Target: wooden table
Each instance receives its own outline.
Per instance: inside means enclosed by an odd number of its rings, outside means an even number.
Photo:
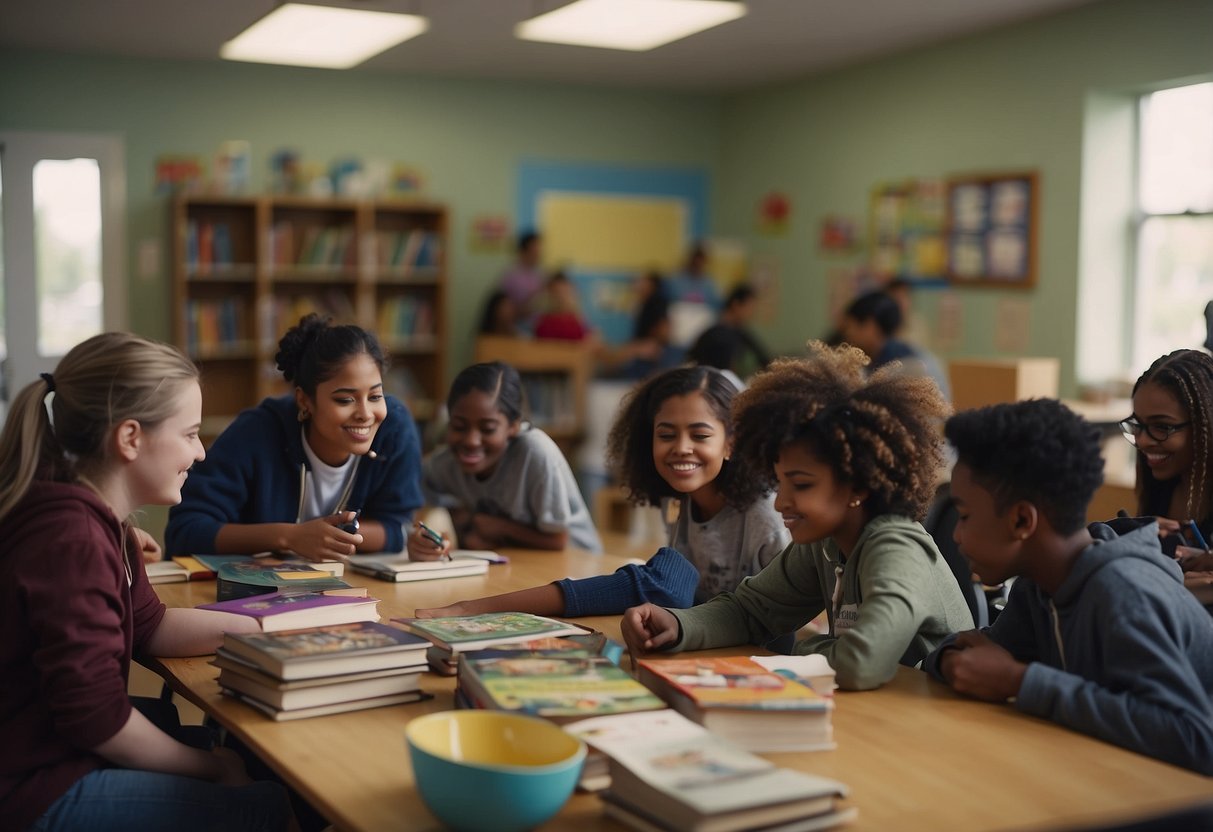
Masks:
[[[836,751],[767,755],[777,764],[839,779],[851,787],[848,804],[860,810],[854,830],[935,830],[1056,829],[1139,818],[1213,799],[1213,780],[1115,747],[1000,706],[963,699],[920,672],[903,667],[894,681],[877,691],[838,694],[834,716]],[[220,694],[208,657],[163,660],[171,685],[248,744],[341,830],[435,830],[441,828],[416,794],[404,740],[404,724],[417,715],[452,708],[453,679],[426,673],[421,686],[435,698],[421,703],[280,723]],[[567,576],[582,577],[611,571],[625,561],[621,556],[509,551],[510,565],[491,566],[486,576],[394,584],[348,576],[350,583],[365,584],[378,599],[383,618],[411,615],[414,609],[533,585]],[[589,831],[621,828],[603,817],[597,797],[577,793],[545,830]],[[158,594],[169,606],[192,606],[214,600],[214,582],[160,584]],[[618,617],[581,619],[618,638]],[[745,647],[716,652],[746,654]]]

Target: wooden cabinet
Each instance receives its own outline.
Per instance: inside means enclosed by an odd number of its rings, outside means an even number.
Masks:
[[[1032,357],[1028,358],[985,359],[967,358],[950,360],[948,370],[954,409],[958,411],[995,404],[1008,403],[1036,397],[1056,398],[1058,394],[1060,366],[1059,360],[1051,357]]]
[[[447,214],[443,206],[431,203],[322,200],[293,197],[217,197],[183,196],[173,203],[173,340],[201,367],[204,393],[204,436],[212,439],[244,408],[289,389],[274,363],[279,338],[305,314],[315,311],[340,323],[355,323],[377,334],[392,362],[384,378],[387,391],[405,400],[419,422],[430,420],[445,392],[445,311]]]

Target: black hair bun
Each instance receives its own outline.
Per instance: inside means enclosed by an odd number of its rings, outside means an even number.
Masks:
[[[302,358],[320,335],[329,327],[328,320],[315,312],[302,317],[296,326],[290,328],[279,341],[279,348],[275,358],[276,366],[282,373],[287,382],[294,382]]]

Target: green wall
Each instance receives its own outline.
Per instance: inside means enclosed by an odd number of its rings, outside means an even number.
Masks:
[[[723,177],[717,189],[716,224],[726,231],[746,236],[754,251],[774,257],[780,264],[781,297],[772,346],[794,351],[806,337],[819,337],[828,328],[825,289],[829,268],[858,260],[832,259],[816,251],[817,229],[824,214],[837,213],[867,219],[867,198],[874,184],[914,177],[1031,168],[1040,170],[1041,199],[1038,286],[1031,293],[962,287],[963,341],[953,355],[994,356],[995,309],[999,297],[1028,297],[1032,306],[1028,355],[1056,355],[1062,359],[1062,395],[1073,394],[1079,262],[1079,215],[1084,105],[1088,95],[1107,90],[1143,90],[1167,81],[1213,73],[1213,3],[1208,0],[1110,0],[1062,14],[756,93],[730,97],[725,110]],[[793,204],[792,226],[786,238],[763,237],[754,233],[755,204],[770,190],[785,190]],[[915,299],[916,312],[933,322],[941,291],[921,291]]]
[[[744,238],[755,252],[778,260],[781,292],[777,321],[763,333],[774,348],[790,352],[826,330],[825,287],[828,268],[859,261],[824,257],[816,249],[818,223],[830,212],[866,219],[868,194],[875,184],[919,176],[1034,168],[1041,172],[1039,284],[1033,292],[963,288],[963,339],[954,354],[993,355],[997,299],[1026,296],[1032,308],[1028,354],[1061,356],[1063,393],[1073,393],[1080,262],[1080,198],[1099,200],[1099,182],[1082,183],[1084,114],[1094,96],[1129,92],[1213,74],[1213,0],[1106,0],[1065,13],[793,83],[730,96],[701,96],[548,85],[420,79],[367,72],[334,72],[225,63],[134,60],[15,51],[0,55],[0,129],[117,131],[126,137],[131,269],[141,240],[166,238],[164,201],[152,194],[153,160],[163,153],[213,154],[221,140],[249,139],[259,175],[271,150],[290,145],[318,162],[352,154],[415,163],[427,176],[429,195],[451,206],[451,369],[470,358],[468,338],[480,299],[508,258],[469,253],[466,234],[470,217],[486,213],[513,215],[515,166],[522,158],[703,167],[713,178],[711,230],[720,236]],[[153,279],[131,278],[132,325],[148,335],[168,336],[168,262]],[[773,239],[754,232],[755,204],[772,189],[790,194],[793,208],[789,234]],[[916,298],[916,309],[929,324],[935,317],[941,291],[926,291]]]
[[[561,86],[423,79],[368,72],[339,72],[219,62],[156,61],[12,51],[0,55],[0,129],[117,132],[125,137],[128,190],[129,269],[134,276],[140,242],[149,239],[164,241],[160,274],[149,279],[131,277],[131,328],[153,337],[168,338],[170,290],[166,201],[153,194],[154,159],[165,153],[197,154],[210,159],[224,139],[250,140],[258,188],[271,152],[286,146],[297,149],[305,160],[324,162],[350,155],[411,163],[425,174],[429,196],[450,206],[450,373],[471,360],[470,338],[484,294],[511,257],[470,253],[466,239],[471,218],[480,214],[514,215],[516,166],[522,158],[615,164],[698,167],[719,178],[722,100],[718,97]]]

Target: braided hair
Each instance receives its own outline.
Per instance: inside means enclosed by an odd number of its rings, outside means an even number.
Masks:
[[[753,378],[748,389],[738,395],[733,410],[735,436],[733,458],[745,469],[740,476],[773,488],[775,482],[774,467],[784,446],[804,442],[814,455],[830,466],[837,481],[869,492],[867,504],[873,516],[890,512],[921,520],[934,494],[942,461],[940,425],[950,410],[932,379],[899,375],[896,368],[880,368],[868,378],[864,372],[869,359],[862,351],[846,345],[831,349],[820,342],[809,342],[809,358],[777,360]]]
[[[1210,456],[1213,451],[1213,357],[1199,350],[1181,349],[1163,356],[1156,360],[1136,382],[1133,389],[1133,395],[1146,383],[1154,384],[1170,392],[1188,413],[1193,444],[1193,463],[1186,475],[1189,485],[1186,516],[1194,519],[1203,526],[1213,512],[1213,495],[1209,486]],[[1154,477],[1142,454],[1138,454],[1136,465],[1136,487],[1139,514],[1151,513],[1151,507],[1164,501],[1168,487]]]

